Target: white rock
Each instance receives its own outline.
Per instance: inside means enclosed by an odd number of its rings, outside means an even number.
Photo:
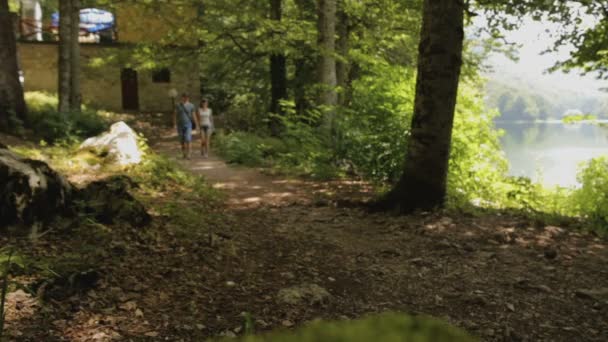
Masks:
[[[106,152],[113,157],[117,165],[124,166],[141,163],[143,154],[138,145],[137,140],[137,134],[125,123],[121,121],[112,125],[109,132],[102,133],[101,135],[87,139],[80,146],[81,149],[92,149],[98,152]]]

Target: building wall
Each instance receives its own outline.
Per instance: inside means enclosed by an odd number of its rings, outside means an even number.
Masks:
[[[195,46],[197,43],[197,39],[192,33],[192,28],[197,19],[197,9],[183,4],[175,3],[163,3],[159,2],[152,4],[139,4],[131,1],[131,3],[117,4],[114,11],[115,15],[119,41],[127,43],[163,43],[163,39],[168,41],[164,42],[170,44],[178,42],[183,46]]]
[[[118,55],[127,56],[132,47],[125,45],[107,45],[81,44],[81,90],[84,103],[97,107],[117,111],[122,110],[122,91],[121,70],[129,65],[128,58],[113,58]],[[200,91],[200,85],[198,69],[195,62],[189,63],[181,60],[178,65],[169,65],[171,76],[171,83],[153,83],[151,70],[138,70],[138,83],[139,107],[140,111],[172,111],[172,104],[169,94],[169,89],[175,89],[178,93],[187,92],[196,100]],[[18,49],[21,69],[23,70],[25,80],[24,87],[26,91],[43,91],[57,93],[57,75],[58,45],[52,42],[47,43],[19,42]]]

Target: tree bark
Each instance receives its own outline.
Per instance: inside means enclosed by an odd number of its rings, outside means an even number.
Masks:
[[[277,115],[282,115],[283,111],[280,105],[280,101],[287,99],[287,75],[286,58],[284,54],[279,53],[271,54],[270,61],[271,93],[270,113]],[[282,0],[270,0],[270,19],[279,22],[282,20]],[[283,128],[281,121],[278,117],[272,117],[270,121],[270,128],[272,136],[279,136]]]
[[[341,58],[336,63],[336,74],[337,86],[339,87],[340,91],[338,95],[338,104],[342,106],[346,105],[350,102],[350,98],[348,97],[350,85],[349,74],[350,76],[350,64],[348,59],[349,49],[349,38],[350,32],[348,15],[345,10],[344,5],[344,0],[340,0],[338,3],[337,20],[336,32],[338,37],[336,43],[336,51]]]
[[[12,115],[26,123],[26,108],[23,91],[19,78],[16,40],[13,25],[13,19],[8,6],[8,0],[0,0],[0,129],[7,131],[13,128],[13,120],[10,119]]]
[[[321,86],[321,91],[319,99],[319,104],[326,107],[324,119],[324,126],[331,132],[333,131],[335,111],[334,109],[337,104],[337,99],[336,87],[337,83],[335,54],[336,42],[335,36],[336,32],[336,0],[318,0],[318,45],[320,52],[318,79]]]
[[[294,95],[294,100],[298,116],[305,122],[312,124],[312,120],[307,116],[307,111],[312,108],[317,99],[313,95],[311,90],[318,80],[316,69],[318,66],[318,61],[315,56],[315,52],[313,48],[309,46],[303,40],[296,42],[300,47],[300,56],[294,59],[294,78],[292,84]],[[294,0],[298,14],[297,19],[301,21],[313,21],[317,20],[316,0]]]
[[[71,36],[72,24],[72,16],[71,12],[72,6],[72,0],[60,0],[59,3],[60,14],[59,23],[59,39],[58,80],[58,98],[59,96],[58,112],[66,113],[70,111],[72,71],[71,66],[72,52],[71,48],[72,34]]]
[[[449,158],[453,124],[462,59],[463,41],[464,36],[463,23],[465,5],[462,0],[424,0],[423,21],[419,46],[418,68],[415,105],[410,139],[408,144],[404,169],[401,179],[380,204],[384,208],[396,209],[404,213],[420,210],[430,210],[441,207],[445,204]]]
[[[79,28],[80,18],[79,16],[80,12],[80,0],[71,0],[71,9],[70,13],[71,17],[70,58],[70,109],[71,112],[80,112],[81,110],[80,74],[80,51],[79,36],[80,32]]]

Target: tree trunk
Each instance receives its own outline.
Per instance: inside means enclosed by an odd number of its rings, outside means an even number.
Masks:
[[[297,113],[301,120],[308,123],[313,124],[311,118],[307,115],[308,110],[312,108],[314,103],[318,100],[314,96],[311,91],[318,79],[316,72],[318,65],[315,55],[314,49],[306,44],[304,40],[296,42],[300,47],[300,52],[299,57],[294,58],[294,78],[292,84],[294,95],[294,100]],[[317,20],[316,0],[294,0],[297,10],[297,20],[308,22]]]
[[[335,52],[336,42],[335,36],[336,32],[336,0],[318,0],[318,44],[320,52],[319,68],[318,72],[319,82],[321,86],[321,93],[319,99],[319,104],[326,107],[326,110],[323,123],[326,129],[333,133],[334,125],[335,107],[337,104],[336,84],[337,85]]]
[[[350,32],[348,15],[345,10],[344,5],[344,0],[340,0],[338,4],[337,21],[336,32],[338,36],[336,43],[336,52],[339,54],[340,58],[336,63],[336,75],[337,85],[341,91],[338,95],[338,104],[342,106],[346,105],[350,102],[350,98],[346,95],[350,94],[349,88],[350,84],[349,77],[350,73],[349,50],[349,38]]]
[[[0,129],[5,131],[13,128],[14,123],[11,116],[26,122],[26,107],[24,99],[23,89],[20,83],[19,78],[16,42],[12,16],[9,11],[8,0],[0,0]]]
[[[58,86],[58,95],[59,99],[58,112],[66,113],[70,111],[72,71],[71,68],[71,59],[72,53],[71,48],[72,34],[71,36],[72,23],[71,25],[72,17],[71,11],[72,5],[72,0],[60,0],[59,3],[60,12],[59,25],[59,33]]]
[[[463,28],[464,4],[462,0],[425,0],[424,4],[423,21],[419,46],[418,68],[415,104],[411,135],[408,145],[404,169],[401,179],[380,205],[385,208],[392,208],[407,213],[417,209],[428,210],[443,206],[445,202],[449,159],[453,123],[462,58],[464,32]]]
[[[70,112],[80,112],[81,110],[80,73],[80,55],[79,32],[80,34],[79,26],[80,20],[79,16],[80,12],[80,0],[71,0],[71,13],[70,52]]]
[[[286,58],[284,54],[275,53],[271,55],[270,60],[271,92],[271,101],[269,110],[271,114],[279,115],[283,114],[279,101],[287,99],[287,75]],[[279,22],[282,20],[282,0],[270,0],[270,19]],[[270,124],[271,133],[274,137],[280,135],[283,127],[280,119],[276,117],[271,117]]]

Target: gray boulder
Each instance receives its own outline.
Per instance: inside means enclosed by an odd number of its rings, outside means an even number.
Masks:
[[[132,196],[129,192],[132,188],[139,186],[129,178],[125,176],[112,176],[107,178],[97,181],[88,184],[85,188],[78,190],[76,197],[80,200],[78,203],[78,212],[91,216],[97,221],[104,224],[112,224],[120,222],[126,222],[135,227],[142,227],[148,224],[151,219],[144,206]]]

